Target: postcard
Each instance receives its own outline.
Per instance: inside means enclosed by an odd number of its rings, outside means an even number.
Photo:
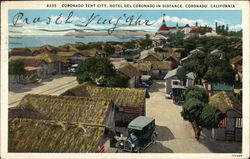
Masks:
[[[206,2],[194,1],[42,1],[3,1],[1,5],[1,141],[1,157],[5,159],[30,158],[143,158],[249,158],[249,31],[249,1],[210,1]]]

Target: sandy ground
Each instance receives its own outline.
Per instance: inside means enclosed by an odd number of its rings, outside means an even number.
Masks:
[[[193,130],[191,124],[188,122],[183,120],[180,114],[181,110],[182,110],[181,106],[176,106],[178,105],[173,104],[172,100],[165,98],[165,86],[163,81],[156,81],[151,87],[149,91],[150,97],[146,102],[146,116],[155,118],[156,122],[156,130],[158,134],[157,142],[144,151],[153,153],[157,152],[162,153],[202,153],[219,152],[223,153],[228,152],[228,153],[241,152],[241,143],[237,142],[219,141],[215,141],[211,138],[211,134],[209,130],[207,130],[202,133],[200,141],[198,141],[195,139]]]
[[[37,84],[25,84],[27,85],[19,84],[10,84],[9,87],[9,91],[8,96],[9,107],[12,107],[17,105],[23,97],[27,94],[42,94],[55,95],[59,95],[69,89],[77,85],[76,77],[74,76],[56,75],[54,76],[53,76],[48,79],[44,79],[41,83]]]

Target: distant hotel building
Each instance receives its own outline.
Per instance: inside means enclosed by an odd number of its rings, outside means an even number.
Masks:
[[[169,34],[173,33],[177,33],[179,31],[183,32],[185,34],[185,38],[188,38],[194,36],[192,35],[197,35],[203,33],[203,34],[208,33],[212,33],[212,28],[206,25],[207,26],[198,26],[198,22],[196,22],[195,26],[189,26],[189,24],[187,24],[184,26],[178,26],[178,22],[175,27],[168,27],[166,24],[165,18],[165,14],[164,13],[162,24],[158,30],[158,32],[156,34],[155,38],[157,37],[162,38],[160,37],[164,36],[166,40],[167,39],[169,35]],[[163,36],[160,36],[161,35]]]

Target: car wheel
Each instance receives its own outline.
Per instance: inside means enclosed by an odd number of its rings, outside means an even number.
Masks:
[[[151,142],[154,144],[156,141],[156,135],[154,133],[151,137]]]
[[[118,148],[116,151],[116,153],[122,153],[123,152],[121,148]]]
[[[180,100],[179,97],[175,97],[177,96],[173,97],[173,103],[178,105]]]

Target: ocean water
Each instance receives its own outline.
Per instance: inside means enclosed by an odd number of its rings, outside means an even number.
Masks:
[[[128,37],[110,36],[87,36],[83,37],[67,36],[61,36],[55,35],[57,36],[29,36],[9,37],[9,50],[11,50],[13,48],[35,47],[39,47],[45,45],[59,46],[62,45],[67,44],[69,43],[74,44],[78,42],[88,43],[89,42],[94,42],[103,41],[101,42],[113,41],[124,42],[139,39],[144,37],[142,36],[132,36]]]

